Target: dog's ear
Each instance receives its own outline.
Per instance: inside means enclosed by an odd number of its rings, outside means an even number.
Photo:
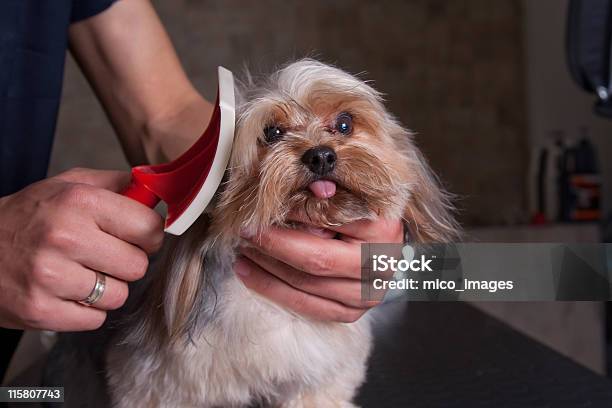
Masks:
[[[202,215],[181,237],[167,236],[163,247],[157,255],[157,259],[152,262],[152,267],[145,279],[150,279],[150,283],[145,286],[146,294],[141,293],[142,302],[133,306],[138,309],[128,315],[123,323],[130,328],[120,342],[138,347],[152,347],[156,348],[188,338],[195,325],[200,307],[202,289],[205,284],[204,259],[205,250],[203,241],[209,222],[208,216]]]
[[[206,216],[202,216],[182,237],[173,237],[162,263],[162,275],[158,284],[162,285],[163,299],[158,299],[161,303],[161,310],[166,333],[171,343],[191,333],[196,321],[199,308],[199,298],[203,293],[205,275],[203,270],[205,263],[205,256],[207,249],[203,247],[207,229],[210,223]]]
[[[418,163],[415,169],[417,180],[414,186],[403,216],[408,229],[409,240],[420,243],[449,242],[456,241],[461,237],[460,228],[454,217],[454,207],[451,201],[452,196],[444,190],[419,151],[415,149],[413,153],[415,157],[414,163]]]
[[[420,151],[414,144],[412,133],[393,121],[390,133],[399,149],[407,160],[411,192],[404,210],[403,217],[406,224],[408,239],[414,243],[452,242],[461,238],[461,229],[454,216],[455,208],[452,203],[453,196],[443,188]]]

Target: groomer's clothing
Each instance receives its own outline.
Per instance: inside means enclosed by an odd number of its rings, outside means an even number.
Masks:
[[[61,93],[64,67],[68,40],[68,28],[71,23],[88,18],[107,9],[115,0],[0,0],[0,197],[11,194],[34,182],[43,179],[46,175],[56,123]],[[0,380],[4,373],[6,362],[12,352],[18,336],[16,331],[0,330]]]
[[[67,44],[69,23],[87,18],[102,11],[111,5],[114,0],[1,0],[0,8],[0,196],[11,194],[36,181],[45,177],[47,170],[59,106]]]

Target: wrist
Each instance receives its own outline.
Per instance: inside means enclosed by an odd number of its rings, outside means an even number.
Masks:
[[[193,95],[186,96],[183,101],[176,103],[173,109],[163,114],[155,116],[146,121],[143,138],[143,144],[149,163],[156,164],[174,160],[194,144],[206,128],[212,114],[213,105],[194,91]]]

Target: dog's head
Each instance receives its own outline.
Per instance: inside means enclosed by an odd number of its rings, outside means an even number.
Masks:
[[[210,300],[203,296],[202,288],[211,284],[209,275],[202,272],[209,248],[202,248],[204,237],[216,244],[225,239],[234,244],[242,229],[254,235],[272,225],[284,225],[290,217],[305,220],[319,227],[328,227],[360,219],[382,217],[404,220],[411,242],[444,242],[452,239],[458,234],[448,198],[436,181],[408,131],[401,127],[384,108],[380,94],[363,81],[337,68],[307,59],[287,65],[260,83],[248,81],[241,95],[235,139],[227,177],[212,214],[212,226],[204,216],[185,235],[175,241],[176,247],[169,250],[168,269],[163,286],[165,324],[171,338],[179,338],[194,327],[198,314]]]
[[[446,241],[457,232],[446,196],[438,186],[412,140],[410,133],[400,126],[385,109],[380,94],[363,81],[337,68],[306,58],[286,66],[260,83],[250,82],[246,84],[239,110],[236,137],[228,177],[215,218],[222,218],[223,225],[248,230],[254,234],[273,224],[284,224],[289,214],[322,227],[347,223],[358,219],[379,217],[404,218],[415,241]]]

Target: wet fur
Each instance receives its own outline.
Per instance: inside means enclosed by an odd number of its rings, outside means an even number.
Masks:
[[[440,188],[409,134],[384,108],[381,96],[365,82],[336,68],[306,58],[288,65],[262,80],[249,79],[243,86],[238,112],[237,132],[227,177],[210,216],[203,217],[184,235],[169,242],[162,268],[155,275],[144,302],[128,323],[126,334],[114,342],[107,359],[108,383],[114,407],[237,407],[259,402],[265,405],[288,407],[351,407],[354,394],[364,378],[371,340],[367,316],[352,324],[312,321],[284,309],[248,290],[234,275],[232,269],[241,230],[256,235],[271,225],[286,225],[289,213],[294,213],[321,227],[338,225],[365,218],[403,218],[410,240],[421,242],[439,242],[453,240],[457,232],[448,197]],[[324,144],[334,149],[338,157],[336,169],[330,177],[338,186],[336,195],[329,199],[317,199],[307,188],[314,178],[300,160],[306,149]],[[348,137],[333,131],[333,120],[339,112],[348,112],[354,117],[354,132]],[[279,124],[288,131],[282,141],[269,145],[263,138],[263,129],[271,124]]]

